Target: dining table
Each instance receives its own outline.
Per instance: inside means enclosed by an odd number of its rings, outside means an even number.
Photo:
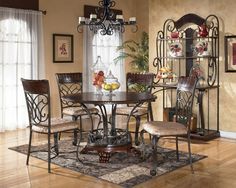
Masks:
[[[81,153],[86,153],[90,151],[97,151],[99,156],[99,162],[109,162],[112,153],[117,152],[130,152],[135,151],[132,145],[132,138],[128,127],[132,114],[135,113],[136,108],[140,106],[144,103],[150,104],[156,100],[156,96],[150,93],[146,92],[141,93],[135,92],[118,91],[114,92],[109,92],[97,94],[96,92],[85,92],[67,95],[63,96],[63,100],[74,103],[80,103],[91,119],[91,123],[92,127],[88,134],[88,139],[86,145],[81,152],[78,152],[77,148],[77,156]],[[125,128],[118,128],[116,120],[116,111],[117,105],[121,104],[129,105],[133,106],[133,107],[127,120]],[[93,121],[92,117],[89,111],[87,106],[92,105],[90,104],[97,106],[100,110],[101,115],[102,119],[100,123],[102,126],[98,126],[94,129]],[[111,109],[109,113],[108,107]],[[79,147],[80,142],[79,140],[78,147]]]

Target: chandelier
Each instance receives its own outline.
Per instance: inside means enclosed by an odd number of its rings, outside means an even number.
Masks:
[[[114,15],[114,12],[110,9],[116,5],[115,0],[102,0],[98,2],[99,6],[95,10],[96,14],[90,14],[90,19],[86,21],[85,17],[79,17],[79,24],[77,27],[77,31],[81,33],[82,31],[82,27],[84,26],[88,26],[90,30],[96,33],[99,31],[101,35],[112,35],[114,32],[116,30],[122,33],[125,31],[125,26],[132,26],[131,32],[135,32],[139,29],[138,28],[136,24],[136,17],[131,17],[130,16],[129,21],[125,21],[123,17],[123,15]],[[102,12],[100,11],[98,10],[102,10]],[[99,12],[101,12],[100,14],[99,16]]]

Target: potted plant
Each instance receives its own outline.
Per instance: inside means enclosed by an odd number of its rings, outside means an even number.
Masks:
[[[119,51],[120,51],[120,55],[114,59],[115,64],[116,63],[124,59],[129,58],[132,60],[128,63],[130,63],[132,67],[133,68],[138,72],[148,72],[149,62],[149,38],[147,33],[146,32],[142,32],[140,42],[136,42],[135,40],[128,40],[122,43],[123,44],[116,49]]]

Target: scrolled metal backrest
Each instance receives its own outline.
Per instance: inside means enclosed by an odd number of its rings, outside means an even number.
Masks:
[[[78,72],[74,73],[56,73],[57,82],[58,86],[59,93],[61,106],[61,109],[69,107],[77,107],[81,106],[80,104],[76,103],[69,102],[62,100],[62,97],[66,95],[71,94],[81,93],[83,85],[82,84],[82,73]]]
[[[153,85],[154,75],[153,73],[127,73],[126,77],[126,81],[127,85],[126,85],[128,93],[129,92],[147,92],[151,93]]]
[[[177,89],[176,104],[176,111],[175,113],[176,117],[176,121],[180,123],[184,124],[187,126],[189,126],[191,117],[192,115],[192,110],[194,98],[195,91],[197,80],[197,78],[193,76],[189,77],[180,77],[178,83]]]
[[[34,126],[36,126],[43,123],[46,126],[50,126],[50,113],[51,115],[50,108],[50,93],[49,84],[48,80],[29,80],[25,79],[21,79],[23,85],[25,97],[28,113],[30,126],[36,125]]]

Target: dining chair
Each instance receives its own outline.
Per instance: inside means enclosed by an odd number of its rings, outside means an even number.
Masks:
[[[39,133],[47,135],[48,145],[48,150],[47,148],[48,156],[48,172],[51,173],[51,159],[56,157],[59,153],[58,134],[64,132],[74,130],[75,134],[74,139],[77,139],[77,135],[79,123],[71,120],[72,119],[52,118],[51,117],[50,92],[49,84],[48,80],[30,80],[21,78],[22,83],[23,85],[26,103],[28,112],[29,124],[30,133],[28,150],[26,164],[29,165],[29,158],[31,151],[32,136],[33,132]],[[54,137],[54,144],[51,148],[51,135],[55,136]],[[51,157],[51,152],[54,151],[54,156]]]
[[[173,122],[155,121],[150,121],[143,124],[143,129],[141,133],[142,144],[144,144],[144,133],[146,132],[150,134],[152,139],[153,154],[153,163],[152,168],[149,173],[153,176],[157,175],[156,174],[157,162],[157,145],[158,141],[161,137],[165,137],[174,136],[176,139],[176,151],[177,161],[179,160],[178,141],[178,137],[185,137],[187,138],[189,158],[190,165],[192,173],[193,173],[192,159],[191,155],[190,136],[190,126],[192,114],[192,110],[197,79],[198,78],[194,76],[189,77],[179,77],[176,93],[176,100],[175,113]]]
[[[74,121],[76,121],[79,117],[80,127],[79,131],[80,133],[80,138],[82,138],[82,131],[83,133],[82,126],[82,117],[87,117],[88,115],[88,110],[90,114],[90,115],[94,115],[98,116],[100,124],[101,118],[99,112],[99,110],[95,107],[93,107],[85,109],[81,104],[77,103],[69,102],[65,100],[63,100],[63,96],[71,94],[74,94],[83,92],[83,77],[81,72],[75,72],[73,73],[56,73],[56,76],[59,94],[60,100],[61,117],[67,116],[71,116]],[[73,144],[76,145],[76,143]]]
[[[151,93],[153,85],[154,75],[153,73],[132,73],[130,72],[126,74],[126,91],[129,92],[140,92],[138,93],[146,92]],[[135,131],[134,130],[135,136],[135,144],[139,146],[139,138],[138,138],[141,119],[143,116],[147,118],[147,120],[153,120],[152,113],[151,103],[147,103],[140,106],[135,109],[131,116],[135,118],[136,122]],[[125,105],[127,106],[117,107],[116,111],[116,115],[129,116],[132,111],[134,107],[134,105]]]

